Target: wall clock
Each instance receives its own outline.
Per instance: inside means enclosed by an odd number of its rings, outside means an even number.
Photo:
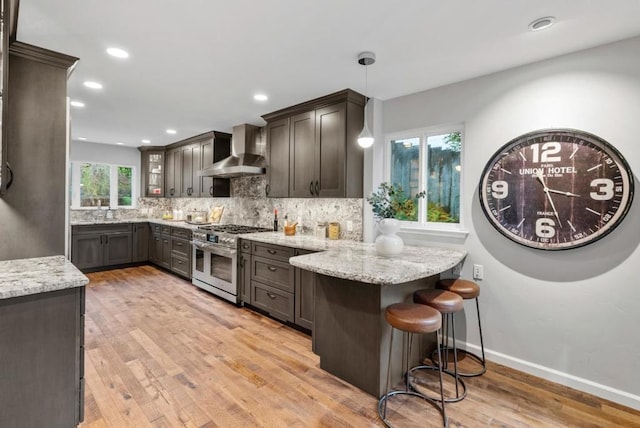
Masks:
[[[586,132],[568,129],[551,129],[535,131],[515,138],[495,153],[484,168],[479,188],[480,203],[485,214],[493,226],[506,237],[520,244],[537,249],[552,250],[570,249],[591,243],[608,234],[623,220],[631,205],[633,197],[634,178],[628,164],[619,152],[605,140]]]

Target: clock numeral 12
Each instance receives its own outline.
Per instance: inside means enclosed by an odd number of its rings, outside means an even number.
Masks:
[[[550,156],[561,152],[561,147],[560,143],[556,142],[548,142],[543,144],[541,150],[539,144],[534,144],[530,146],[532,153],[532,162],[535,163],[558,162],[561,160],[561,156]]]

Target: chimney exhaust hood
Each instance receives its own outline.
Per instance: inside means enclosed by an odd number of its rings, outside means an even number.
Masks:
[[[209,168],[200,171],[199,176],[205,176],[223,178],[249,176],[265,174],[266,170],[266,160],[264,156],[265,150],[265,142],[263,141],[260,128],[256,126],[247,124],[233,126],[231,145],[231,156],[215,163]]]

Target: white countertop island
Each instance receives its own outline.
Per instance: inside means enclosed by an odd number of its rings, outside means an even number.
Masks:
[[[0,261],[0,299],[5,299],[43,293],[84,286],[89,283],[88,278],[84,275],[67,259],[63,255],[55,256],[12,260],[6,261]]]

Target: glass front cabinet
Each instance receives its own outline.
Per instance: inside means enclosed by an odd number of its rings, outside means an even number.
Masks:
[[[164,161],[165,154],[164,150],[141,150],[142,180],[142,194],[146,197],[164,197],[165,192],[164,185]]]

